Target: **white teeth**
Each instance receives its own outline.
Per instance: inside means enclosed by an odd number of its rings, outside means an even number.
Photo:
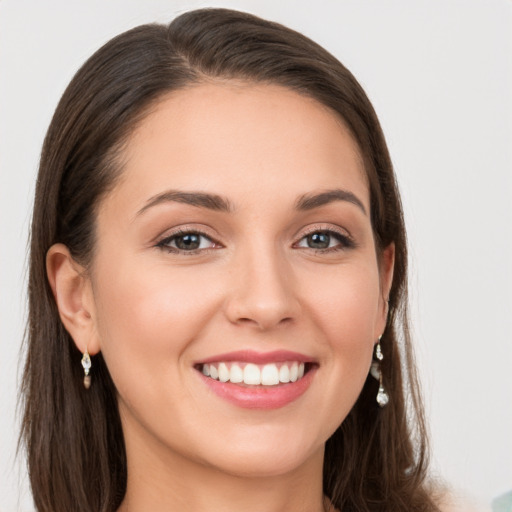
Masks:
[[[228,368],[225,363],[220,363],[218,369],[219,381],[222,382],[226,382],[231,379],[230,378],[230,372]]]
[[[290,371],[290,381],[295,383],[298,378],[298,365],[295,361],[291,366]]]
[[[280,383],[287,384],[285,383],[295,382],[304,376],[305,368],[305,363],[294,361],[296,362],[277,363],[273,363],[262,365],[258,365],[251,363],[229,363],[224,362],[207,364],[203,364],[201,370],[204,375],[221,382],[242,383],[249,385],[255,385],[274,386]]]
[[[279,381],[282,383],[286,383],[290,382],[290,371],[288,365],[282,365],[279,371]]]
[[[254,364],[250,363],[245,366],[243,373],[243,377],[244,377],[243,381],[245,384],[256,385],[261,384],[261,374],[259,368]]]
[[[237,364],[233,364],[231,368],[230,374],[230,378],[229,380],[233,383],[239,383],[243,382],[243,370]]]
[[[263,367],[261,374],[261,384],[266,385],[275,385],[279,384],[279,372],[275,364],[268,364]]]
[[[216,367],[212,364],[210,364],[210,377],[214,379],[218,379],[218,371]]]

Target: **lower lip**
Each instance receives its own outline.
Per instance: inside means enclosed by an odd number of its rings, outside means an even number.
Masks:
[[[243,386],[227,382],[221,382],[200,374],[199,375],[215,394],[233,404],[239,407],[250,409],[275,409],[283,407],[291,403],[304,394],[309,387],[313,379],[316,368],[311,368],[302,378],[293,383],[280,384],[275,386]]]

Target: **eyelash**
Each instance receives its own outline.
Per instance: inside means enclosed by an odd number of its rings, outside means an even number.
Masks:
[[[160,241],[155,246],[170,253],[178,254],[195,255],[201,253],[206,253],[224,247],[210,236],[202,231],[190,229],[182,229],[171,234]],[[357,243],[349,236],[336,230],[330,229],[315,228],[303,235],[298,242],[294,243],[293,247],[309,250],[313,250],[315,253],[322,254],[335,252],[355,248]],[[170,246],[170,244],[178,238],[188,235],[194,235],[210,241],[214,247],[191,249],[193,250],[184,250],[177,247]],[[297,245],[308,237],[315,234],[324,234],[336,239],[339,243],[333,247],[322,248],[300,247]]]
[[[347,234],[337,230],[318,227],[316,227],[303,235],[294,245],[295,246],[303,240],[312,235],[317,234],[324,234],[336,239],[339,242],[337,246],[320,249],[320,248],[301,247],[301,248],[314,251],[319,254],[323,254],[336,252],[355,248],[357,243]]]
[[[166,250],[170,253],[192,255],[208,252],[222,247],[222,245],[216,241],[212,239],[212,237],[205,233],[198,230],[190,229],[183,229],[177,231],[166,237],[157,243],[156,246],[161,249]],[[205,248],[201,248],[190,250],[184,250],[177,247],[173,247],[169,245],[178,238],[186,236],[187,235],[195,235],[200,238],[204,238],[210,241],[213,245],[213,247]]]

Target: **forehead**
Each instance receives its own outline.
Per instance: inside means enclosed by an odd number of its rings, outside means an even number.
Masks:
[[[303,194],[315,189],[348,188],[359,195],[368,209],[367,179],[358,146],[348,129],[337,114],[315,100],[281,86],[225,81],[197,85],[171,93],[160,100],[137,127],[128,140],[124,150],[123,176],[119,189],[132,196],[133,201],[139,202],[168,188],[201,190],[227,196],[257,196],[268,199]]]

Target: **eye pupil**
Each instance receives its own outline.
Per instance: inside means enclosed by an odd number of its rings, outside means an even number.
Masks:
[[[175,241],[176,247],[182,250],[192,250],[200,248],[200,235],[191,233],[193,234],[187,234],[180,236],[176,237]]]
[[[330,241],[330,235],[326,233],[319,232],[308,235],[307,239],[308,245],[311,248],[320,249],[324,249],[329,247]]]

